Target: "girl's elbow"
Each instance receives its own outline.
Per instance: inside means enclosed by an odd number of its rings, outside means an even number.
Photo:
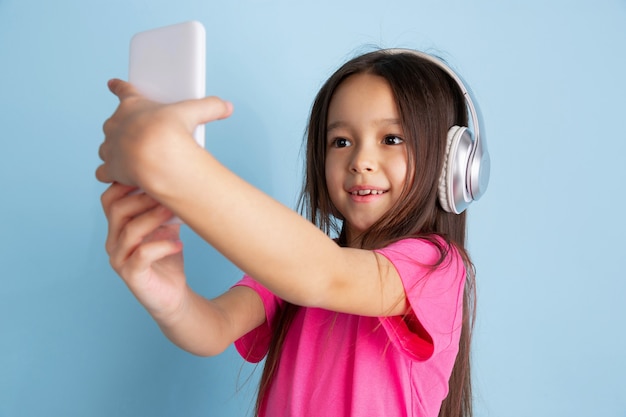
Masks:
[[[225,352],[230,344],[222,343],[210,343],[203,346],[193,347],[188,347],[178,346],[187,352],[199,357],[205,357],[205,358],[217,356]]]

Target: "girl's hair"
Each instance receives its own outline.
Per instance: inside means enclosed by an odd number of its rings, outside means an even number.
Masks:
[[[467,126],[467,109],[464,97],[456,82],[437,65],[411,53],[396,53],[380,50],[359,56],[347,62],[334,73],[321,88],[313,104],[307,132],[305,177],[300,202],[300,211],[327,234],[337,236],[338,245],[346,246],[346,235],[343,223],[332,203],[326,185],[325,171],[327,122],[329,105],[338,86],[351,75],[365,73],[383,77],[391,87],[400,117],[408,153],[408,177],[398,203],[386,213],[361,236],[361,247],[365,249],[382,248],[393,242],[407,237],[426,239],[439,247],[440,259],[433,269],[442,263],[452,245],[458,250],[465,262],[467,273],[463,306],[463,320],[459,350],[449,382],[449,394],[442,404],[439,417],[472,417],[472,398],[469,349],[475,312],[474,303],[474,268],[465,249],[466,213],[454,214],[444,211],[438,202],[438,183],[445,157],[448,129],[455,125]],[[280,314],[261,378],[257,403],[257,414],[262,408],[278,364],[285,336],[299,307],[286,303]],[[441,243],[437,236],[441,237],[446,243]]]

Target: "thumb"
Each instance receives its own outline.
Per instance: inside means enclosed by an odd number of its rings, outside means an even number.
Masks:
[[[214,96],[180,102],[175,105],[183,112],[182,113],[187,115],[187,119],[192,125],[192,127],[210,122],[227,118],[232,114],[234,108],[232,103]]]
[[[120,101],[131,96],[140,95],[133,85],[125,81],[118,79],[112,79],[108,81],[108,87],[111,92],[118,97]]]

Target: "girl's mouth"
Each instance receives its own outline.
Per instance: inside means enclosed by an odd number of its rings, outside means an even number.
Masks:
[[[352,195],[357,195],[361,196],[368,195],[377,195],[382,194],[388,192],[385,190],[365,189],[359,189],[361,190],[356,190],[349,193]]]

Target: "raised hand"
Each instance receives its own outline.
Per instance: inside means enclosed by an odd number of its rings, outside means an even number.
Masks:
[[[101,199],[103,208],[109,224],[106,248],[112,267],[121,277],[138,300],[158,322],[163,323],[175,320],[176,314],[183,310],[190,291],[187,286],[183,267],[182,244],[179,238],[179,225],[163,225],[173,215],[169,210],[144,193],[133,193],[134,187],[113,183],[103,194]]]
[[[110,91],[119,98],[120,103],[113,115],[103,125],[105,139],[99,150],[99,155],[103,162],[96,171],[96,176],[99,181],[107,183],[119,182],[123,184],[143,187],[141,176],[151,178],[155,171],[164,168],[176,169],[177,165],[186,163],[186,160],[176,159],[176,155],[181,155],[180,147],[191,146],[197,147],[192,135],[197,125],[229,117],[233,110],[232,104],[217,97],[208,97],[201,99],[183,101],[171,104],[161,104],[145,99],[131,84],[115,78],[108,83]]]

